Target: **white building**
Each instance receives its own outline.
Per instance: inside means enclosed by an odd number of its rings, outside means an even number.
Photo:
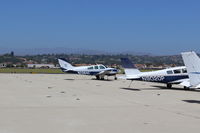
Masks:
[[[55,68],[55,65],[53,64],[27,64],[27,67],[30,68]]]
[[[7,65],[7,63],[0,63],[0,68],[5,68]]]

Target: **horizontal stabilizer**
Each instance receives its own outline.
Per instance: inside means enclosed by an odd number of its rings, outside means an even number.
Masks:
[[[131,77],[133,76],[141,73],[135,66],[128,58],[121,58],[121,62],[123,67],[124,67],[125,75],[128,77],[132,76]]]
[[[140,78],[136,75],[126,76],[122,75],[124,76],[119,76],[118,79],[131,80],[137,79]]]

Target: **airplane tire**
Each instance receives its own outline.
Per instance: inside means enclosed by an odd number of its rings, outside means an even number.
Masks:
[[[113,78],[116,80],[117,80],[117,77]]]
[[[104,77],[102,77],[101,80],[104,80]]]
[[[190,88],[185,86],[184,87],[185,90],[190,90]]]
[[[100,80],[100,76],[96,76],[96,79],[99,80]]]
[[[167,84],[167,88],[171,89],[172,88],[172,84]]]

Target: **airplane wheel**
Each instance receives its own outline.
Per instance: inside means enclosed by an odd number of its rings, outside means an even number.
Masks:
[[[171,89],[172,88],[172,84],[167,84],[167,88]]]
[[[185,90],[190,90],[190,88],[185,86],[184,87]]]
[[[100,76],[96,76],[96,79],[99,80],[100,80]]]
[[[117,80],[117,77],[113,78],[116,80]]]
[[[104,77],[102,77],[101,80],[104,80]]]

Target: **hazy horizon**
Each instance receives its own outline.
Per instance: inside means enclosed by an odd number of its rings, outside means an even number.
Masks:
[[[17,56],[31,55],[48,54],[77,54],[94,55],[117,55],[122,54],[137,55],[141,55],[158,56],[168,56],[179,55],[182,53],[177,53],[165,54],[163,53],[159,54],[144,52],[133,51],[129,50],[125,51],[114,51],[106,50],[108,51],[91,49],[75,48],[70,48],[58,47],[56,48],[23,48],[25,49],[19,48],[11,48],[13,49],[6,48],[0,49],[0,55],[8,54],[12,52]],[[184,52],[188,52],[186,51],[181,51]]]

